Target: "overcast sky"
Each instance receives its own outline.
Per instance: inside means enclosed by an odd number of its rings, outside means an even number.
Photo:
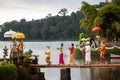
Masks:
[[[105,2],[106,0],[0,0],[0,24],[3,24],[5,22],[9,22],[13,20],[15,20],[19,21],[19,20],[24,18],[28,21],[34,19],[36,19],[34,20],[44,18],[50,13],[53,15],[51,16],[57,15],[60,10],[60,9],[65,8],[68,10],[69,14],[72,12],[74,12],[78,11],[81,6],[81,2],[84,1],[85,1],[91,4],[98,4],[100,2]],[[111,0],[108,0],[109,1]]]

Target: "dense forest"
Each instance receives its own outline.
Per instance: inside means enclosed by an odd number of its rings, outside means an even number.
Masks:
[[[15,21],[9,22],[7,22],[0,26],[2,26],[2,31],[0,35],[0,40],[6,40],[8,39],[3,37],[4,33],[5,32],[10,30],[11,28],[14,31],[18,31],[24,33],[26,37],[25,40],[78,40],[79,33],[84,31],[84,28],[80,28],[80,19],[84,17],[83,16],[81,12],[79,11],[71,13],[71,15],[67,15],[67,8],[66,10],[65,8],[60,10],[59,15],[53,16],[50,15],[52,14],[49,14],[45,17],[47,18],[36,20],[33,19],[32,21],[26,21],[26,19],[21,19],[19,22],[14,20]],[[64,10],[66,11],[61,11]]]
[[[20,21],[16,21],[14,20],[10,22],[6,22],[2,25],[0,25],[2,31],[0,33],[0,40],[6,40],[9,38],[4,38],[4,36],[3,36],[5,32],[10,30],[11,29],[15,31],[18,31],[24,33],[26,37],[25,40],[36,40],[40,41],[47,40],[45,41],[60,40],[78,40],[79,38],[79,34],[84,32],[87,37],[92,37],[90,36],[96,33],[91,33],[91,29],[95,26],[97,26],[101,27],[102,30],[99,35],[103,37],[105,37],[113,39],[119,39],[120,31],[120,26],[119,28],[120,22],[119,24],[120,18],[120,7],[119,5],[120,1],[118,0],[112,0],[111,2],[107,2],[108,1],[106,0],[106,2],[101,2],[100,1],[99,5],[91,5],[86,2],[84,2],[83,0],[81,9],[79,11],[73,12],[69,15],[68,14],[69,11],[65,8],[61,9],[56,16],[52,16],[52,14],[51,13],[46,16],[45,18],[36,20],[26,21],[26,19],[21,19]],[[113,31],[114,29],[114,33]],[[96,35],[98,35],[97,33]]]

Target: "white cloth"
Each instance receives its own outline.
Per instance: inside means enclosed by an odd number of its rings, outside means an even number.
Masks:
[[[87,62],[91,62],[91,49],[90,45],[86,45],[85,48],[85,61]]]

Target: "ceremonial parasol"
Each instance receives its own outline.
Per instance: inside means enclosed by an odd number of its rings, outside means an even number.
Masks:
[[[11,37],[11,36],[16,34],[16,32],[10,29],[10,30],[5,32],[4,35],[4,37]],[[10,50],[11,48],[11,43],[10,45]]]
[[[96,27],[93,27],[91,31],[94,32],[102,30],[99,26],[94,26]]]
[[[14,39],[15,38],[20,39],[24,39],[25,37],[25,35],[21,32],[17,32],[17,33],[12,35],[11,38]]]
[[[25,37],[25,35],[21,32],[17,32],[16,34],[16,38],[19,39],[24,39]]]
[[[10,37],[14,34],[16,34],[16,32],[10,29],[10,30],[5,32],[4,35],[4,37]]]

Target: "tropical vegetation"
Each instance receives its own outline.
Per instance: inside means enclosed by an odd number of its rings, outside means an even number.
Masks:
[[[16,80],[18,76],[17,71],[17,69],[15,65],[14,64],[10,64],[4,63],[5,64],[0,64],[0,80]]]
[[[101,27],[102,30],[98,34],[105,38],[107,38],[109,40],[115,40],[113,39],[117,40],[120,39],[120,1],[118,0],[112,0],[112,2],[106,2],[104,5],[104,3],[100,6],[91,5],[86,2],[81,3],[83,4],[81,10],[83,13],[85,17],[81,20],[81,27],[84,27],[90,30],[95,26],[97,26]]]

